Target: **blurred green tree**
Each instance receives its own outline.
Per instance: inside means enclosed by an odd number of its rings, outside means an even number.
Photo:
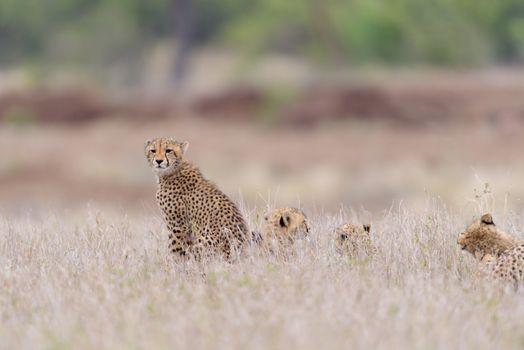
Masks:
[[[217,43],[231,46],[251,57],[261,56],[269,52],[282,52],[297,55],[320,63],[361,64],[412,64],[475,65],[493,63],[521,63],[524,59],[524,2],[520,0],[479,1],[471,0],[220,0],[0,0],[0,65],[7,66],[29,61],[69,63],[81,66],[88,64],[102,66],[110,62],[138,57],[152,44],[159,41],[173,42],[177,51],[173,76],[174,80],[182,80],[188,55],[192,47]]]

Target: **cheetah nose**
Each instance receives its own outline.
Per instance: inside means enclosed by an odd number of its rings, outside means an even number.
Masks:
[[[163,161],[164,160],[158,159],[155,160],[158,165],[160,165]]]

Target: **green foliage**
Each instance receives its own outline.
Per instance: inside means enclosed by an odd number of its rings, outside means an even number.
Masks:
[[[524,4],[514,0],[487,1],[461,0],[310,0],[303,1],[295,0],[283,2],[271,1],[257,1],[248,15],[234,20],[226,26],[227,38],[242,47],[258,50],[271,49],[279,50],[284,38],[285,48],[305,53],[322,52],[324,58],[332,61],[343,57],[345,61],[355,64],[370,63],[426,63],[456,65],[479,64],[496,61],[503,62],[520,61],[524,58],[523,39]]]
[[[218,41],[227,43],[249,55],[258,55],[273,51],[301,55],[320,62],[336,62],[356,64],[380,63],[397,64],[423,63],[453,65],[471,65],[495,62],[522,62],[524,58],[524,3],[520,0],[478,1],[474,0],[273,0],[193,0],[193,20],[192,39],[194,45],[204,45]],[[113,59],[132,56],[154,41],[170,40],[175,33],[175,0],[0,0],[0,62],[6,64],[19,64],[21,60],[40,58],[83,64],[88,63],[102,64]]]

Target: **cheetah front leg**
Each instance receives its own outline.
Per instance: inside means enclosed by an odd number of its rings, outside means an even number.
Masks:
[[[188,229],[183,226],[179,225],[167,225],[170,232],[168,237],[170,242],[169,247],[172,253],[179,255],[183,257],[187,256],[189,246],[191,245],[190,233]]]
[[[199,240],[197,240],[197,241],[189,246],[188,250],[192,257],[197,261],[201,261],[203,257],[205,257],[207,253],[207,251],[203,243]]]
[[[213,241],[209,236],[207,232],[200,232],[189,247],[189,251],[192,256],[198,261],[202,260],[204,258],[211,258],[216,254],[221,252],[214,246]]]

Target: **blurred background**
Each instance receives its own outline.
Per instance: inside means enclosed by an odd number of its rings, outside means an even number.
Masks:
[[[524,3],[520,0],[479,1],[475,0],[117,0],[0,0],[0,210],[13,214],[46,208],[75,208],[90,204],[131,212],[156,211],[154,203],[155,179],[144,159],[142,147],[146,139],[166,134],[190,142],[187,157],[231,196],[246,203],[248,208],[278,205],[300,205],[310,210],[336,210],[342,207],[363,208],[375,214],[400,203],[419,206],[435,196],[451,207],[468,210],[480,196],[488,196],[500,206],[521,209],[524,192],[524,68]]]

